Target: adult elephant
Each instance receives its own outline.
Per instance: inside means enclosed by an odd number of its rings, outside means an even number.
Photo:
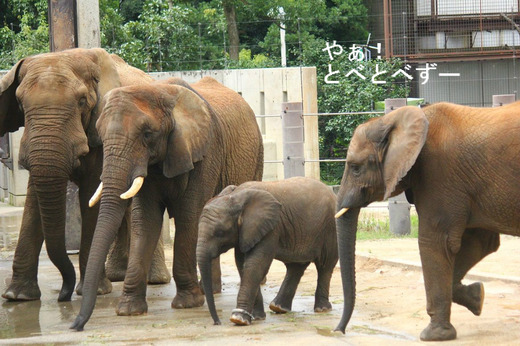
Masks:
[[[432,319],[420,336],[423,341],[456,339],[456,331],[450,321],[451,301],[466,307],[475,315],[479,315],[483,306],[484,292],[483,284],[479,282],[467,286],[460,283],[467,272],[485,256],[499,248],[499,233],[520,236],[520,225],[517,212],[520,201],[520,163],[518,159],[520,152],[520,102],[496,108],[474,108],[446,103],[435,104],[424,108],[404,107],[361,125],[356,129],[347,153],[347,161],[338,197],[338,208],[351,208],[337,220],[340,249],[340,259],[345,299],[343,317],[336,329],[344,331],[354,307],[354,271],[355,237],[359,209],[374,201],[382,200],[405,191],[410,202],[415,204],[419,219],[419,246],[427,299],[427,311]]]
[[[100,198],[100,210],[91,252],[88,263],[81,310],[71,328],[81,331],[92,314],[96,299],[95,290],[109,246],[116,234],[127,204],[126,198],[133,197],[132,212],[132,233],[128,267],[122,296],[116,310],[118,315],[137,315],[147,312],[145,281],[153,249],[159,237],[164,209],[175,219],[176,232],[174,248],[173,271],[177,292],[171,304],[172,308],[188,308],[201,306],[205,301],[197,280],[196,252],[198,221],[204,204],[228,185],[261,179],[263,168],[263,151],[262,138],[253,111],[239,94],[225,87],[212,78],[206,77],[191,86],[178,79],[141,87],[129,87],[114,89],[105,97],[106,105],[96,125],[104,146],[104,161],[101,187],[92,202]]]
[[[82,222],[80,254],[80,271],[81,279],[77,289],[80,294],[91,241],[98,212],[98,208],[88,209],[88,200],[99,183],[102,166],[102,146],[94,125],[102,109],[101,98],[110,90],[121,85],[146,84],[154,81],[141,71],[129,66],[120,58],[101,49],[73,49],[60,52],[41,54],[20,60],[0,81],[0,136],[26,126],[21,140],[19,159],[21,165],[29,171],[27,194],[20,233],[13,263],[13,276],[9,286],[2,296],[9,300],[38,300],[41,294],[37,282],[38,258],[44,239],[49,257],[63,277],[63,284],[58,297],[59,302],[70,300],[75,284],[75,270],[67,255],[65,245],[65,215],[67,182],[71,180],[78,185]],[[97,291],[102,294],[111,292],[111,282],[103,276]],[[161,273],[162,281],[169,281],[169,274],[163,262]]]

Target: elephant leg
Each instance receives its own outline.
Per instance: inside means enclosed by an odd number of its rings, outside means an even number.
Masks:
[[[252,313],[253,318],[256,320],[263,320],[267,317],[264,308],[263,301],[263,297],[259,286],[257,291]],[[242,282],[243,271],[244,263],[244,254],[237,249],[235,251],[235,260],[240,277]],[[242,320],[249,318],[249,324],[251,321],[251,317],[246,314],[242,313]],[[261,282],[265,280],[265,275],[264,278]]]
[[[115,312],[120,316],[139,315],[147,312],[146,293],[148,275],[154,251],[161,235],[161,228],[163,220],[164,207],[157,201],[152,198],[146,198],[146,194],[144,190],[143,193],[135,197],[132,203],[132,231],[130,239],[130,246],[128,266],[125,278],[123,292]]]
[[[79,188],[79,198],[82,221],[81,237],[81,241],[79,258],[80,280],[76,288],[76,293],[81,296],[83,292],[83,286],[87,263],[91,245],[99,211],[99,205],[93,206],[92,208],[88,206],[88,201],[94,192],[96,184],[95,180],[89,183],[80,183]],[[112,284],[107,278],[104,271],[99,281],[97,292],[98,295],[109,294],[112,290]]]
[[[162,236],[160,236],[156,247],[153,254],[151,266],[148,277],[148,283],[153,284],[165,284],[171,282],[171,273],[167,267],[165,262],[164,245],[164,241]]]
[[[43,241],[43,236],[42,227],[38,203],[34,187],[29,181],[19,237],[12,266],[13,270],[12,280],[2,297],[9,300],[18,301],[36,300],[40,299],[41,293],[37,281],[37,277],[39,257]]]
[[[241,280],[240,287],[237,298],[237,306],[231,313],[230,321],[238,325],[251,325],[252,318],[256,318],[254,314],[259,315],[260,319],[265,318],[265,312],[263,312],[263,298],[260,291],[260,283],[266,275],[274,258],[274,254],[272,250],[277,247],[271,242],[261,242],[244,257],[241,273]]]
[[[463,285],[461,281],[469,270],[482,259],[489,254],[496,251],[500,244],[500,234],[483,229],[466,229],[461,241],[461,246],[460,251],[456,254],[453,277],[453,302],[466,307],[474,314],[478,316],[481,314],[484,298],[484,285],[479,281],[469,285]]]
[[[329,295],[330,283],[332,276],[333,271],[337,261],[329,261],[323,265],[316,263],[318,277],[317,280],[317,286],[315,294],[314,312],[327,312],[332,310],[332,306],[329,300]]]
[[[125,277],[128,261],[128,251],[130,238],[131,210],[129,207],[118,231],[118,235],[112,245],[107,259],[106,268],[107,277],[112,281],[123,281]],[[163,284],[171,282],[171,274],[165,263],[164,244],[162,237],[160,237],[159,242],[154,252],[151,267],[149,272],[148,283],[153,284]]]
[[[456,339],[456,330],[450,322],[452,293],[453,267],[455,256],[450,250],[447,241],[446,230],[432,226],[426,225],[427,221],[420,225],[419,236],[419,246],[425,286],[427,302],[427,312],[430,317],[430,323],[422,332],[420,336],[421,340],[426,341],[438,341]]]
[[[273,311],[277,313],[285,313],[291,311],[292,307],[292,302],[296,292],[297,287],[305,270],[308,266],[310,262],[305,263],[286,263],[286,274],[278,293],[272,302],[270,303],[269,308]]]
[[[198,219],[199,214],[192,214],[188,216],[182,215],[176,215],[175,218],[176,231],[175,231],[173,267],[173,276],[176,284],[177,292],[171,304],[171,308],[178,309],[199,307],[204,304],[205,299],[197,280],[196,257],[196,250]]]

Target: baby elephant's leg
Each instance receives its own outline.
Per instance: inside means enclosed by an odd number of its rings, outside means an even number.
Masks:
[[[250,325],[253,319],[265,319],[265,312],[263,306],[263,300],[260,288],[260,283],[265,276],[272,262],[274,255],[262,251],[257,247],[245,256],[237,250],[235,252],[235,258],[241,279],[240,287],[237,298],[237,307],[231,313],[230,321],[238,325]]]
[[[331,310],[332,306],[329,300],[329,293],[330,283],[332,275],[336,262],[331,261],[331,263],[327,263],[323,265],[316,264],[318,276],[317,289],[316,287],[315,297],[314,312],[326,312]]]
[[[309,263],[285,263],[287,270],[286,275],[277,295],[274,300],[270,304],[270,309],[277,313],[285,313],[292,310],[292,302],[296,292],[297,287],[303,274]]]

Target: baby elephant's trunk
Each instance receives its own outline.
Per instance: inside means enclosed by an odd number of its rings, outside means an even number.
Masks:
[[[214,325],[220,325],[221,323],[216,310],[215,303],[213,295],[212,278],[212,260],[210,256],[204,255],[200,255],[198,252],[197,258],[202,281],[203,288],[210,313],[214,321]]]

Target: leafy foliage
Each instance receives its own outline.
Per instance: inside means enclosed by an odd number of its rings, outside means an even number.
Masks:
[[[9,69],[19,60],[24,57],[35,54],[49,51],[49,38],[47,20],[47,0],[19,0],[9,2],[6,7],[9,11],[5,12],[1,17],[3,21],[3,27],[0,27],[0,69]]]

